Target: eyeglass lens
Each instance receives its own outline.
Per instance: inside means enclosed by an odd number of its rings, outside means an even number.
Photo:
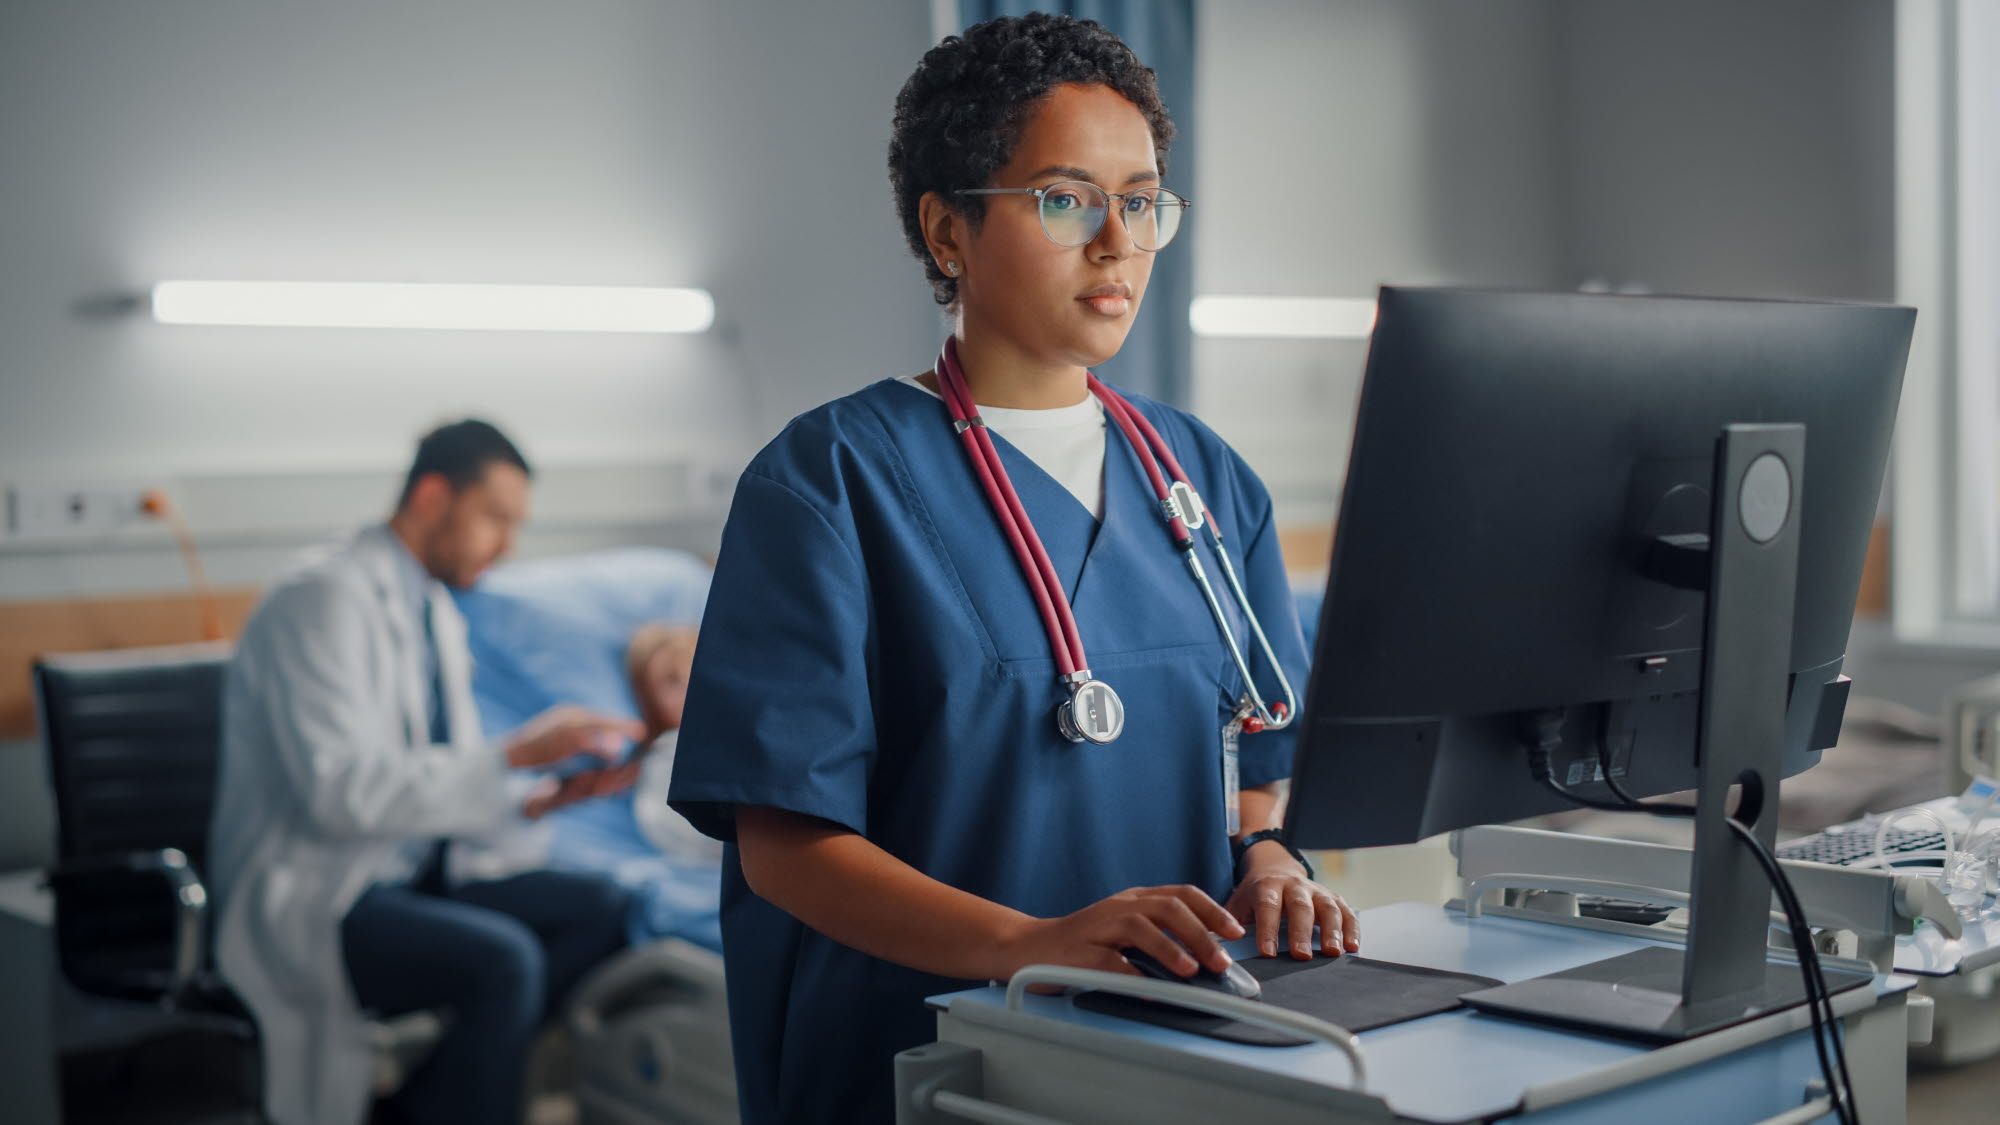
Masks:
[[[1046,235],[1061,246],[1083,246],[1098,236],[1105,222],[1111,199],[1101,188],[1086,182],[1074,181],[1057,183],[1043,190],[1040,201],[1040,216]],[[1168,244],[1178,231],[1185,209],[1185,200],[1164,188],[1146,188],[1127,193],[1120,200],[1122,218],[1136,247],[1152,252]]]

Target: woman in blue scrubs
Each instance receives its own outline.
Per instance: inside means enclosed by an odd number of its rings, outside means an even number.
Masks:
[[[1093,676],[1113,686],[1126,707],[1123,734],[1105,745],[1067,739],[1053,716],[1068,696],[1045,618],[933,374],[883,380],[795,419],[744,472],[727,522],[681,735],[670,800],[694,824],[725,842],[723,925],[735,1053],[745,1122],[890,1121],[893,1054],[935,1038],[925,999],[1044,963],[1134,973],[1122,950],[1143,949],[1179,975],[1228,967],[1219,943],[1254,930],[1262,955],[1333,956],[1359,948],[1354,916],[1276,839],[1234,848],[1225,803],[1224,736],[1247,687],[1171,538],[1141,460],[1089,386],[1088,370],[1119,351],[1171,229],[1148,212],[1173,203],[1160,181],[1173,131],[1151,73],[1118,38],[1091,22],[1035,14],[980,24],[930,50],[897,99],[889,171],[907,237],[950,318],[957,367],[1071,607]],[[1189,414],[1136,396],[1129,401],[1160,433],[1240,559],[1243,584],[1284,674],[1303,684],[1306,663],[1263,485],[1233,451]],[[1292,750],[1288,732],[1243,735],[1236,842],[1275,826]],[[1249,667],[1267,694],[1277,672],[1253,645]],[[1247,624],[1223,595],[1238,638]]]

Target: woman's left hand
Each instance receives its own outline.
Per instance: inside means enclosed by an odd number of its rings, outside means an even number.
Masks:
[[[1274,958],[1281,943],[1288,945],[1292,958],[1305,961],[1313,956],[1312,939],[1315,923],[1319,930],[1321,951],[1330,957],[1359,950],[1358,922],[1354,911],[1336,895],[1308,878],[1302,866],[1275,841],[1256,844],[1248,857],[1249,867],[1224,908],[1248,927],[1254,926],[1260,955]]]

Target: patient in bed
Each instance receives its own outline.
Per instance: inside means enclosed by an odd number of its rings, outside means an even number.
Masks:
[[[639,781],[630,792],[561,809],[527,830],[453,851],[454,877],[492,877],[494,872],[539,867],[604,873],[634,893],[628,929],[634,943],[673,936],[719,951],[719,847],[667,807],[665,798],[698,624],[710,576],[706,562],[682,552],[636,549],[517,563],[497,569],[479,585],[458,595],[475,663],[474,690],[488,736],[499,738],[553,704],[574,704],[643,720],[651,740],[631,751],[645,756]]]
[[[641,779],[634,789],[642,795],[633,802],[635,816],[643,834],[669,857],[712,865],[719,864],[723,847],[669,808],[665,798],[687,694],[698,630],[691,626],[656,621],[635,631],[626,650],[627,674],[649,737]]]

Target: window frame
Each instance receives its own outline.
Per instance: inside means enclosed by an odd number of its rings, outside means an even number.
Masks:
[[[1991,82],[2000,57],[1986,67],[1969,64],[1968,55],[1984,50],[2000,56],[2000,11],[1961,0],[1896,0],[1896,287],[1898,300],[1919,310],[1900,406],[1891,472],[1891,618],[1898,641],[2000,651],[2000,419],[2000,376],[1983,383],[1962,378],[1968,353],[2000,375],[2000,343],[1967,335],[1992,319],[1965,315],[1976,302],[2000,309],[2000,144],[1990,134],[2000,127],[2000,96],[1978,103],[1978,81]],[[1978,238],[1988,242],[1986,257],[1961,252]],[[1967,189],[1967,174],[1983,176],[1988,191]],[[1967,468],[1986,476],[1988,488],[1972,488]]]

